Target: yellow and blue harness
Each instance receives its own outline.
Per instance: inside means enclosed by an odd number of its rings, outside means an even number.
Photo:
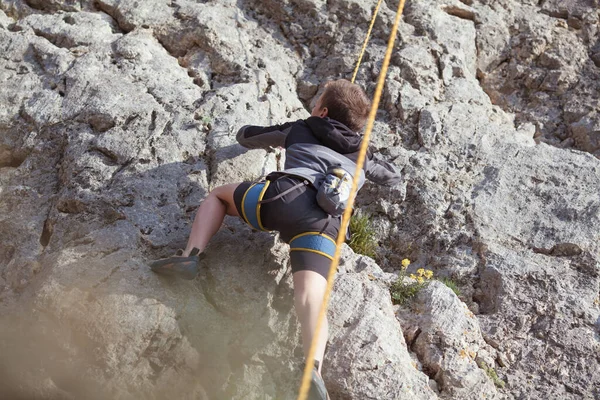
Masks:
[[[260,215],[261,205],[278,199],[301,186],[309,184],[305,181],[275,196],[266,200],[262,200],[271,181],[267,181],[252,184],[245,192],[242,199],[242,217],[245,222],[253,228],[260,231],[270,231],[263,226]],[[296,235],[289,241],[290,251],[307,251],[322,255],[332,260],[335,254],[336,244],[334,239],[322,232],[307,232]]]

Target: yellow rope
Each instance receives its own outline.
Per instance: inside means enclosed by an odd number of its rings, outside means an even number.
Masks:
[[[351,83],[354,83],[365,51],[375,22],[382,0],[379,0],[376,6],[371,20],[370,25],[368,30],[361,50],[351,79]]]
[[[309,352],[306,362],[299,394],[298,400],[306,400],[308,394],[316,349],[318,337],[317,333],[321,331],[326,315],[328,305],[333,287],[334,276],[338,266],[341,252],[341,247],[345,240],[345,235],[350,218],[359,179],[365,160],[369,142],[382,92],[395,40],[398,27],[404,6],[406,0],[400,0],[398,6],[396,16],[388,42],[387,48],[378,80],[370,112],[356,165],[351,193],[348,205],[344,212],[341,224],[336,241],[336,250],[329,270],[326,290]]]

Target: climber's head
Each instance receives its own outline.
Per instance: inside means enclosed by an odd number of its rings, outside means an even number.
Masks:
[[[312,111],[311,115],[319,117],[328,117],[342,123],[355,132],[361,131],[365,125],[371,106],[370,101],[363,89],[359,86],[341,78],[340,80],[330,81],[325,85],[325,90],[320,97]]]

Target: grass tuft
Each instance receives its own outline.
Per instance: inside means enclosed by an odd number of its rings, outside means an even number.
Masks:
[[[480,361],[478,364],[480,368],[484,370],[488,376],[492,381],[496,387],[500,388],[504,388],[505,386],[505,382],[501,379],[498,376],[496,370],[492,367],[488,366],[484,361]]]
[[[447,278],[443,277],[445,278],[439,278],[438,280],[443,283],[449,288],[456,294],[456,296],[460,297],[461,293],[460,288],[459,288],[457,283],[451,279]]]
[[[351,239],[350,240],[349,245],[355,253],[364,255],[373,258],[376,256],[378,245],[375,238],[375,231],[367,214],[357,213],[351,217],[350,224]]]

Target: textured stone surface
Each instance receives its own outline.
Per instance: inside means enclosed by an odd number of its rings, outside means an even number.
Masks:
[[[372,3],[358,0],[254,1],[0,0],[0,316],[0,397],[64,399],[90,398],[279,399],[295,397],[301,353],[286,246],[229,218],[209,248],[202,275],[194,282],[170,282],[148,273],[147,263],[184,245],[196,207],[212,187],[240,180],[253,180],[283,165],[281,150],[244,150],[235,144],[235,131],[244,124],[271,124],[304,117],[328,78],[349,77],[369,23]],[[590,399],[599,397],[600,295],[599,259],[600,193],[598,73],[600,66],[598,1],[426,1],[408,2],[388,75],[372,143],[376,156],[394,162],[404,175],[402,183],[390,189],[367,184],[359,196],[360,207],[371,216],[379,246],[377,262],[345,251],[330,313],[332,336],[323,373],[335,399],[481,398]],[[423,266],[459,282],[460,300],[438,283],[430,286],[401,315],[404,326],[397,324],[385,288],[394,281],[402,258],[411,258],[410,272]],[[372,94],[397,4],[384,2],[357,80]],[[481,359],[496,371],[506,387],[494,387],[478,363]]]
[[[507,2],[501,7],[492,7],[476,3],[472,5],[483,17],[478,29],[477,44],[484,54],[478,66],[482,85],[494,103],[516,113],[520,122],[527,121],[535,123],[538,140],[564,147],[573,147],[600,156],[597,141],[588,137],[596,137],[598,131],[581,120],[599,121],[595,111],[598,107],[598,66],[594,60],[598,39],[598,28],[600,20],[598,0],[564,2],[548,1],[541,5],[515,2]]]
[[[410,309],[400,308],[398,315],[405,332],[417,332],[416,337],[410,337],[410,349],[415,352],[423,367],[436,382],[443,397],[467,399],[498,398],[498,394],[494,387],[494,384],[477,362],[484,362],[488,365],[495,365],[495,350],[485,343],[476,317],[463,302],[461,302],[453,292],[441,282],[433,281],[421,290]]]
[[[437,397],[428,385],[428,377],[415,369],[409,354],[398,322],[395,317],[386,283],[386,274],[369,258],[362,256],[357,257],[350,254],[345,254],[345,268],[348,272],[342,272],[338,275],[329,313],[331,338],[327,349],[324,377],[328,384],[329,391],[334,398],[361,399],[394,399],[399,398],[432,399]]]

